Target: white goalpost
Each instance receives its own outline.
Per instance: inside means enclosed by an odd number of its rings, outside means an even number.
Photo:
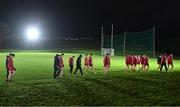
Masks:
[[[113,26],[112,24],[111,35],[111,48],[104,48],[104,39],[103,26],[102,27],[101,31],[102,29],[101,34],[101,55],[106,55],[107,53],[111,55],[112,56],[114,56],[114,52],[113,43]]]
[[[112,56],[117,55],[124,55],[124,56],[129,53],[134,54],[144,54],[151,55],[149,56],[155,57],[155,38],[155,27],[152,28],[147,30],[136,32],[130,32],[124,31],[124,33],[114,34],[114,27],[112,24],[111,30],[111,34],[109,35],[104,33],[104,29],[102,25],[101,34],[101,55],[104,55],[108,53]]]

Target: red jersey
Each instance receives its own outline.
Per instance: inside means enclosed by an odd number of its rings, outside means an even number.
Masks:
[[[136,57],[134,56],[132,56],[132,64],[135,64],[136,66],[137,62]]]
[[[161,64],[164,63],[166,63],[166,58],[163,54],[161,57]]]
[[[88,61],[89,63],[88,58],[86,55],[84,62],[85,65],[88,65]]]
[[[14,66],[12,57],[8,57],[7,63],[7,67],[9,71],[13,71],[14,70]]]
[[[59,58],[60,62],[60,67],[64,67],[64,62],[62,57]]]
[[[144,59],[144,65],[149,65],[149,60],[147,56],[145,56]]]
[[[133,64],[133,56],[129,56],[128,60],[129,64]]]
[[[140,58],[140,63],[143,64],[144,64],[144,57],[142,55]]]
[[[140,56],[137,56],[136,58],[137,64],[140,64]]]
[[[89,58],[89,65],[92,65],[93,63],[93,61],[91,60],[93,60],[91,55]]]
[[[167,60],[168,64],[172,64],[173,61],[171,60],[173,60],[172,55],[168,55]]]
[[[69,65],[73,65],[74,64],[74,60],[71,56],[69,59]]]
[[[110,57],[106,55],[104,58],[103,63],[104,63],[104,67],[111,65],[110,64]]]

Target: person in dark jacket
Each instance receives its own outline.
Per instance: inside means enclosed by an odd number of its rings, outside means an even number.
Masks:
[[[58,77],[59,73],[60,75],[60,70],[59,66],[60,64],[59,55],[57,53],[56,56],[54,58],[54,72],[53,76],[54,78]]]
[[[76,69],[74,73],[74,78],[75,76],[75,75],[78,70],[79,69],[81,73],[82,76],[84,76],[82,71],[81,62],[82,55],[79,55],[79,56],[76,61]]]
[[[158,64],[157,72],[160,68],[161,66],[161,57],[160,55],[157,59],[157,66]]]
[[[8,70],[8,58],[11,56],[7,55],[6,58],[6,67],[7,73],[6,80],[8,80],[9,71]]]

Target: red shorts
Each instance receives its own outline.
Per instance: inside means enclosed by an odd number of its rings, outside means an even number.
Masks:
[[[9,66],[8,71],[13,71],[14,70],[11,66],[10,68]]]
[[[16,71],[14,70],[8,70],[9,73],[12,74]]]
[[[63,66],[65,65],[60,65],[61,68],[65,67]]]
[[[104,67],[110,67],[110,65],[108,64],[104,64]]]

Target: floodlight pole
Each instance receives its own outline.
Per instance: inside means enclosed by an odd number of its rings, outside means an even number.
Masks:
[[[103,33],[104,35],[103,31],[103,27],[102,25],[101,32],[101,50],[104,46],[103,47],[104,44],[104,37]]]
[[[124,56],[126,56],[126,31],[124,31]]]
[[[112,23],[111,35],[111,49],[113,49],[113,25]]]
[[[153,38],[153,57],[155,57],[155,27],[153,27],[153,36],[152,34]]]

